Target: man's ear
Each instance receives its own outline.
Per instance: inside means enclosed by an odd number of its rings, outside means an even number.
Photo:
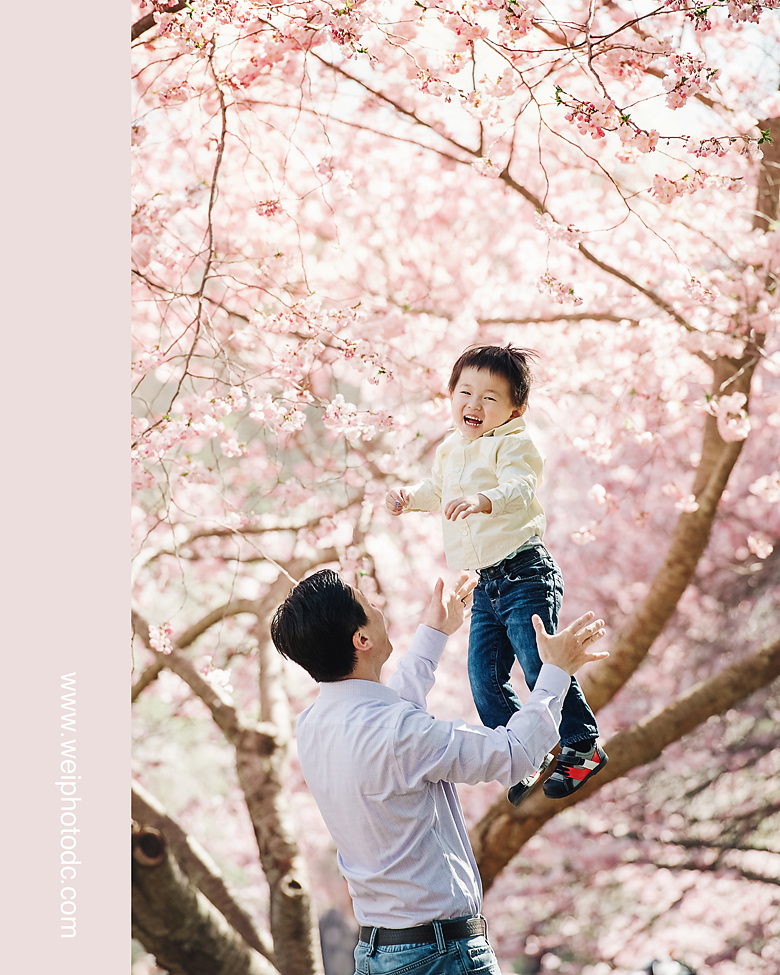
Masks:
[[[358,628],[353,635],[352,641],[355,648],[358,652],[364,652],[372,647],[372,642],[370,638],[363,628]]]

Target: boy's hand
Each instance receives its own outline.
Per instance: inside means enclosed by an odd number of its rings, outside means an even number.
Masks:
[[[472,514],[481,513],[491,514],[492,510],[492,502],[484,494],[479,494],[472,496],[466,496],[453,499],[448,502],[444,508],[444,516],[449,520],[455,521],[459,518],[465,518]]]
[[[425,624],[432,628],[449,635],[453,634],[462,624],[468,613],[467,605],[477,581],[469,578],[467,573],[463,573],[454,587],[445,593],[443,580],[439,578],[436,582]]]
[[[400,515],[410,504],[410,498],[408,490],[404,488],[396,490],[390,490],[386,495],[385,503],[387,509],[391,515],[396,516]]]
[[[605,635],[604,621],[600,619],[590,622],[596,614],[589,612],[553,636],[548,635],[538,614],[531,617],[534,628],[539,656],[543,663],[551,663],[572,675],[586,663],[608,657],[608,651],[592,651],[591,646]]]

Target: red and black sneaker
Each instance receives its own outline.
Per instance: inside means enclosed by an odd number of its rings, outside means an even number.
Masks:
[[[546,769],[554,760],[554,755],[551,753],[547,753],[540,765],[539,769],[524,778],[510,788],[507,797],[510,802],[515,806],[519,806],[521,802],[525,799],[542,774]]]
[[[588,779],[599,772],[608,763],[608,756],[598,744],[588,743],[588,747],[581,751],[571,746],[563,746],[553,773],[548,777],[543,786],[543,793],[550,798],[565,798],[581,788]]]

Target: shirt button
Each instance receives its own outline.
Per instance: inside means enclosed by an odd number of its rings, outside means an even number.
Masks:
[[[466,536],[468,535],[468,529],[463,529],[462,535]]]

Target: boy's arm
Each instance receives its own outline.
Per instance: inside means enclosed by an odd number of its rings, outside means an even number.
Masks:
[[[429,511],[435,511],[441,509],[441,493],[443,478],[442,444],[437,449],[430,477],[407,489],[408,502],[402,510]]]
[[[480,492],[490,503],[490,513],[496,514],[517,512],[528,508],[533,501],[542,478],[544,463],[543,457],[529,438],[510,436],[501,442],[495,456],[495,475],[499,483],[497,487]]]

